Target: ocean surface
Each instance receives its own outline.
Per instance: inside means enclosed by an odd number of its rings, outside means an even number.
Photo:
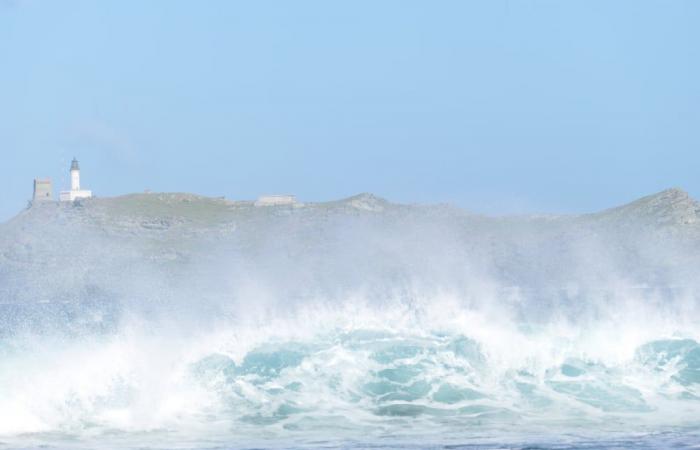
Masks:
[[[187,195],[141,195],[30,209],[0,227],[0,448],[85,449],[440,448],[533,449],[700,448],[700,206],[681,191],[670,190],[600,214],[570,217],[484,218],[449,208],[394,205],[370,195],[303,207],[268,209]]]
[[[521,298],[504,299],[504,304],[475,308],[457,297],[413,298],[408,294],[379,302],[356,298],[341,303],[314,299],[298,300],[283,314],[255,306],[227,314],[215,310],[188,315],[188,311],[120,310],[112,305],[93,303],[62,305],[46,304],[26,310],[5,304],[4,316],[16,318],[14,329],[7,324],[0,343],[0,448],[627,448],[700,448],[700,338],[690,319],[681,315],[689,300],[681,296],[655,304],[656,292],[623,292],[626,302],[596,302],[597,308],[572,308],[553,320],[549,312],[534,313]]]

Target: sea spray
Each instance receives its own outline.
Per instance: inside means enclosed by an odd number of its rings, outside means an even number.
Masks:
[[[50,445],[73,447],[105,443],[117,447],[299,446],[381,444],[389,437],[392,445],[555,442],[614,441],[625,437],[662,436],[688,443],[700,423],[700,305],[697,280],[699,229],[689,221],[673,222],[678,202],[666,203],[668,192],[622,208],[591,216],[543,218],[484,218],[448,208],[393,205],[375,198],[293,208],[264,208],[172,195],[93,200],[81,206],[40,207],[2,226],[0,384],[0,440],[9,446]],[[148,227],[154,217],[159,217],[160,228]]]
[[[4,340],[0,368],[3,405],[2,435],[49,432],[95,437],[114,429],[132,433],[177,431],[203,440],[212,430],[231,439],[254,440],[256,436],[312,438],[334,429],[337,437],[369,436],[386,432],[462,434],[485,427],[498,433],[520,429],[525,435],[533,424],[566,430],[611,429],[643,432],[658,426],[679,427],[695,425],[700,409],[697,399],[700,376],[700,335],[677,317],[647,314],[631,315],[627,321],[614,316],[587,323],[561,322],[544,325],[513,322],[509,317],[462,307],[457,298],[415,298],[408,304],[399,299],[381,306],[355,298],[334,306],[311,300],[282,316],[274,314],[214,321],[217,327],[181,333],[177,323],[125,318],[115,332],[69,336],[18,337]]]

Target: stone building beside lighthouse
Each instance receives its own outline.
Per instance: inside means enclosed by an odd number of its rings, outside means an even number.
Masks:
[[[92,197],[92,192],[89,190],[82,190],[80,183],[80,169],[79,164],[76,158],[71,161],[70,174],[71,185],[69,191],[64,191],[60,192],[60,201],[65,202],[71,202],[77,199],[88,198]]]
[[[50,178],[35,178],[33,191],[32,204],[36,203],[45,202],[49,202],[53,200],[53,193],[52,182]]]

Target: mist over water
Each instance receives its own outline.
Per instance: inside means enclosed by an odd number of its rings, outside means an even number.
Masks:
[[[67,448],[96,446],[154,448],[378,446],[499,445],[614,445],[683,446],[698,442],[700,419],[700,323],[697,272],[698,227],[672,205],[697,206],[686,196],[675,192],[597,215],[563,218],[483,218],[446,207],[403,207],[366,196],[332,205],[262,209],[172,196],[93,201],[80,206],[33,209],[4,226],[0,350],[0,440],[6,448],[48,445]]]

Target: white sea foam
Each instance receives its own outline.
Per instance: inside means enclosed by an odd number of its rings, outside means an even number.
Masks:
[[[37,445],[138,447],[293,446],[411,444],[563,441],[587,438],[612,442],[620,436],[666,433],[685,435],[700,427],[700,291],[697,280],[696,231],[686,223],[658,225],[655,213],[668,202],[663,196],[594,217],[562,219],[487,219],[441,210],[408,209],[382,204],[383,212],[350,209],[343,205],[276,211],[222,209],[216,213],[236,223],[235,232],[221,234],[219,224],[179,226],[177,217],[158,230],[138,228],[143,199],[87,204],[82,210],[36,210],[16,224],[15,240],[31,243],[19,247],[10,239],[0,271],[0,407],[0,441],[13,448]],[[148,205],[162,213],[166,206],[188,218],[208,203],[182,213],[179,196]],[[43,267],[61,259],[68,247],[75,262],[47,272]],[[84,230],[79,241],[65,237],[65,220]],[[682,197],[683,212],[694,208]]]
[[[483,300],[483,307],[450,294],[422,298],[416,291],[409,298],[386,299],[379,303],[357,296],[336,303],[312,298],[280,311],[252,301],[256,308],[235,308],[223,317],[213,317],[209,327],[180,326],[181,316],[152,319],[125,314],[115,332],[62,336],[17,335],[4,341],[0,366],[0,434],[7,438],[24,433],[52,433],[89,439],[118,431],[128,433],[152,432],[191,439],[253,440],[262,436],[283,439],[287,436],[312,439],[334,430],[335,436],[351,438],[386,433],[462,433],[480,426],[510,432],[532,430],[533,424],[579,430],[592,427],[642,431],[659,426],[695,426],[700,415],[700,344],[697,320],[683,309],[632,296],[614,297],[597,307],[596,314],[564,315],[543,323],[518,321],[518,309],[531,298],[497,304],[498,296]]]

